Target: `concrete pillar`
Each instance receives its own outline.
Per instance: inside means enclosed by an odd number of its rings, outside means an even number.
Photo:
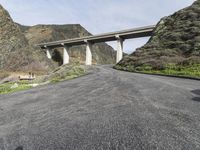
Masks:
[[[117,40],[117,50],[116,63],[117,63],[122,60],[123,56],[123,42],[124,40],[118,36],[116,36]]]
[[[69,46],[64,46],[63,51],[63,66],[65,64],[69,64],[69,53],[68,55]]]
[[[50,48],[47,48],[46,50],[46,54],[49,59],[52,59],[52,53]]]
[[[92,53],[91,52],[92,48],[92,44],[91,43],[87,41],[86,44],[86,60],[85,64],[88,65],[92,65]]]

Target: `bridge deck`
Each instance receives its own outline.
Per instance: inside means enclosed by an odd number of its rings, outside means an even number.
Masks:
[[[65,40],[56,41],[52,42],[38,44],[37,46],[39,46],[44,49],[44,48],[48,47],[53,48],[59,47],[63,47],[63,45],[62,44],[70,46],[77,45],[81,45],[86,43],[86,41],[93,43],[107,42],[111,41],[114,41],[118,38],[115,36],[118,36],[123,39],[127,39],[136,38],[142,37],[151,36],[153,31],[155,27],[155,25],[151,25],[153,26],[148,26],[137,28],[136,28],[125,30],[114,32],[106,33],[92,36],[88,36],[84,37],[71,39]]]

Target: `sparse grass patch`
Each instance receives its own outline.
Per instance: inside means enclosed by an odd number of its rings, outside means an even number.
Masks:
[[[72,66],[65,72],[58,72],[54,74],[56,75],[54,75],[49,79],[51,83],[56,83],[62,81],[71,79],[84,75],[86,72],[84,68],[80,66]]]
[[[18,87],[14,88],[11,87],[16,83],[8,83],[0,84],[0,94],[4,94],[11,93],[19,91],[29,89],[33,87],[25,83],[17,82],[16,82],[18,85]]]
[[[194,64],[185,66],[185,65],[168,64],[162,69],[158,70],[157,70],[151,67],[152,66],[145,65],[137,67],[129,66],[124,67],[119,65],[117,65],[113,68],[120,70],[123,70],[133,72],[138,72],[151,74],[155,74],[170,75],[180,76],[191,77],[200,78],[200,64]]]

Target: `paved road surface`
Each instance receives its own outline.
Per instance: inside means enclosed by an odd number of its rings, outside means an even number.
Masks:
[[[54,85],[45,86],[29,90],[8,95],[0,95],[0,149],[17,150],[107,150],[138,150],[152,150],[156,149],[161,150],[168,150],[172,149],[177,150],[189,150],[200,149],[200,81],[145,75],[117,71],[108,66],[98,66],[92,73],[86,76]]]

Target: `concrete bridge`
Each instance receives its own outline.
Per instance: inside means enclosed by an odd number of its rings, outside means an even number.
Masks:
[[[52,58],[51,53],[53,52],[51,52],[54,48],[58,48],[63,47],[63,64],[68,64],[69,62],[69,58],[68,49],[72,46],[74,46],[86,44],[86,60],[85,64],[88,65],[92,65],[92,52],[91,54],[92,45],[96,43],[106,42],[113,41],[117,41],[117,50],[116,63],[118,63],[123,57],[123,44],[124,40],[128,39],[144,37],[151,36],[155,27],[155,25],[151,25],[153,26],[148,26],[126,30],[101,34],[92,36],[88,36],[84,37],[57,41],[51,42],[38,44],[37,46],[40,46],[41,48],[46,50],[47,57],[50,59]]]

